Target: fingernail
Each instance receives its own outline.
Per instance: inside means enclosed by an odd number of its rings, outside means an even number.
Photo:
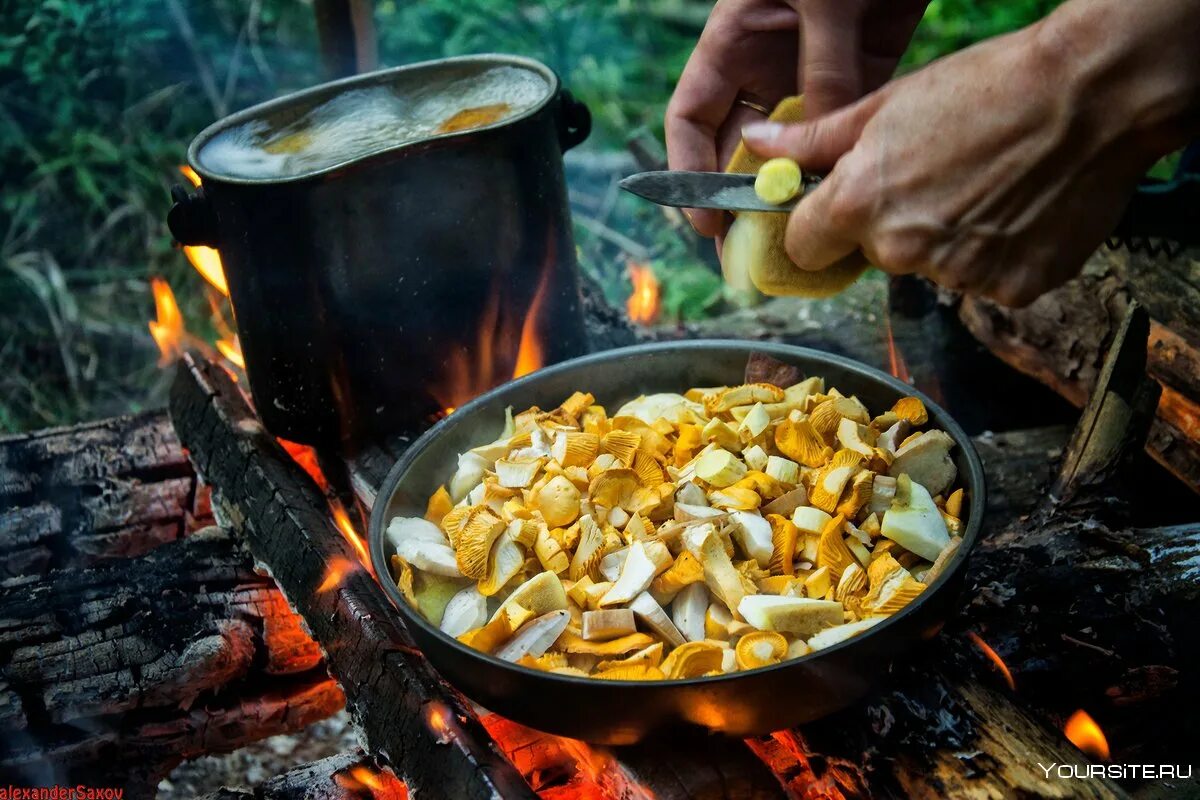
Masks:
[[[747,124],[742,129],[742,138],[750,144],[770,144],[782,131],[784,126],[779,123],[764,121]]]

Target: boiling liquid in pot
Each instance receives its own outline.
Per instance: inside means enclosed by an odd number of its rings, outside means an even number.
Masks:
[[[285,179],[313,172],[434,135],[484,126],[520,114],[543,100],[550,89],[546,80],[536,72],[512,66],[495,66],[473,75],[438,85],[402,93],[392,86],[376,86],[346,91],[310,109],[299,119],[280,126],[261,118],[221,132],[200,149],[199,160],[202,168],[224,176],[247,179]]]

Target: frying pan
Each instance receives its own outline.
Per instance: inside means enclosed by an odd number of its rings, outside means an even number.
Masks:
[[[419,438],[388,474],[379,491],[370,520],[369,542],[373,568],[413,637],[437,670],[474,701],[514,721],[554,734],[605,744],[628,744],[665,729],[696,726],[737,736],[760,734],[808,722],[838,710],[861,698],[897,657],[935,636],[952,610],[963,581],[965,560],[976,542],[985,503],[983,466],[964,431],[938,406],[910,386],[858,362],[810,349],[776,344],[716,340],[645,344],[586,356],[551,366],[492,390],[458,409]],[[760,352],[800,368],[806,376],[820,375],[845,394],[855,394],[872,410],[889,408],[900,396],[917,395],[927,406],[931,426],[945,430],[957,444],[952,452],[968,501],[961,546],[942,574],[910,605],[856,637],[810,655],[750,671],[678,681],[605,681],[543,672],[509,663],[468,647],[441,632],[407,604],[391,577],[390,558],[394,551],[383,532],[393,516],[422,516],[429,496],[454,473],[458,453],[495,439],[503,428],[504,408],[553,407],[576,390],[592,392],[600,403],[611,409],[643,393],[678,392],[697,386],[741,384],[748,355]]]

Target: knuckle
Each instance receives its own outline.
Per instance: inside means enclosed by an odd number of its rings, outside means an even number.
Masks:
[[[843,181],[829,188],[831,192],[827,208],[829,225],[836,230],[844,231],[858,229],[869,216],[870,201],[865,191],[856,183]]]
[[[873,262],[888,271],[895,272],[915,272],[927,264],[929,260],[929,248],[924,236],[910,231],[889,231],[876,237],[872,245]]]

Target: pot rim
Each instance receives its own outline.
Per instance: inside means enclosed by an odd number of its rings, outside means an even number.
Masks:
[[[434,59],[375,71],[323,83],[254,105],[228,115],[207,126],[190,143],[186,153],[188,164],[206,181],[237,185],[278,185],[305,181],[413,147],[470,135],[511,125],[537,114],[560,94],[561,81],[555,71],[538,60],[521,56],[497,53],[486,53]],[[388,83],[397,75],[445,65],[472,62],[489,65],[503,65],[523,67],[538,73],[547,81],[548,88],[544,97],[522,112],[490,124],[414,139],[300,174],[281,177],[242,177],[217,173],[204,167],[199,160],[200,151],[215,137],[224,131],[274,112],[317,98],[327,98],[351,89]]]
[[[403,474],[420,453],[435,442],[452,417],[445,417],[419,437],[389,471],[376,494],[369,521],[369,552],[376,577],[407,625],[416,624],[465,656],[495,666],[516,670],[569,686],[602,684],[614,688],[644,688],[704,687],[791,668],[802,662],[810,662],[861,643],[907,618],[955,579],[976,546],[986,505],[986,480],[981,460],[969,436],[945,410],[920,390],[862,362],[816,349],[788,344],[714,338],[639,344],[595,353],[551,365],[492,389],[458,408],[453,416],[474,414],[497,394],[515,385],[532,385],[549,376],[569,369],[666,350],[699,351],[735,347],[748,353],[761,352],[781,358],[800,357],[837,366],[911,396],[919,397],[933,416],[940,417],[939,426],[952,437],[962,453],[972,490],[969,500],[969,512],[959,548],[941,574],[916,600],[857,635],[826,648],[767,666],[714,676],[672,680],[632,680],[612,681],[546,672],[503,660],[474,649],[449,636],[408,605],[393,581],[379,576],[391,576],[390,563],[384,550],[385,512]]]

